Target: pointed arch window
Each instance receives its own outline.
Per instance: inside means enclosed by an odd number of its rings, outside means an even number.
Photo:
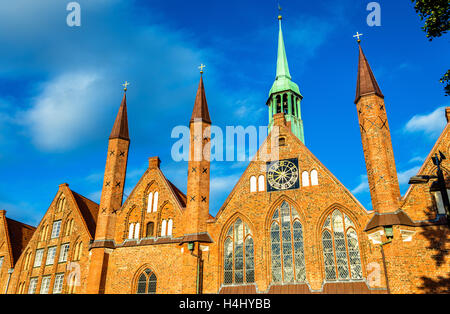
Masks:
[[[283,283],[306,282],[306,273],[304,251],[304,246],[302,226],[297,210],[284,201],[281,206],[277,208],[272,218],[272,222],[270,231],[271,245],[271,258],[272,280],[275,283]]]
[[[322,232],[322,241],[324,258],[325,276],[325,281],[338,281],[363,280],[361,262],[358,239],[354,224],[349,217],[336,209],[325,221]]]
[[[319,185],[318,176],[318,171],[316,170],[312,170],[311,173],[311,185],[313,186],[317,186]]]
[[[154,224],[153,222],[149,222],[148,224],[147,222],[146,232],[146,236],[147,238],[152,237],[153,237],[154,229]]]
[[[151,213],[152,212],[153,198],[153,192],[150,192],[148,196],[147,212],[147,213]]]
[[[167,229],[167,236],[172,236],[173,228],[173,220],[171,219],[168,220]]]
[[[138,277],[137,288],[137,294],[155,294],[156,292],[157,282],[157,278],[155,274],[149,269],[146,269],[146,270],[142,272],[140,276]]]
[[[134,235],[134,223],[131,223],[129,226],[129,230],[128,239],[132,239]]]
[[[165,220],[163,220],[161,224],[161,237],[165,237],[167,233],[166,234],[167,230],[167,221]]]
[[[247,225],[241,219],[237,219],[235,223],[228,230],[224,243],[224,285],[255,283],[254,253],[254,242],[252,234]]]
[[[260,175],[258,178],[258,191],[261,192],[265,191],[265,177],[264,175]]]
[[[157,212],[158,205],[158,201],[159,193],[157,192],[154,193],[153,208],[153,212]]]
[[[253,175],[250,179],[250,192],[252,193],[257,192],[257,178],[254,176]]]
[[[310,186],[309,177],[309,173],[306,171],[305,170],[302,174],[302,186],[306,187]]]
[[[140,225],[139,223],[136,223],[134,233],[134,239],[139,239]]]

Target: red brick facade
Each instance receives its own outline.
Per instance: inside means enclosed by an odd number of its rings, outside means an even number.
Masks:
[[[279,152],[278,161],[293,160],[298,162],[298,188],[269,192],[267,162],[256,158],[249,165],[215,217],[208,215],[209,193],[209,156],[189,163],[187,196],[172,184],[161,171],[159,157],[150,158],[148,168],[123,204],[122,200],[129,145],[126,115],[126,102],[122,104],[109,144],[101,202],[100,206],[70,190],[68,185],[61,185],[54,200],[36,230],[24,244],[16,260],[12,258],[4,211],[0,211],[0,257],[5,257],[0,272],[0,289],[9,293],[40,293],[42,288],[49,293],[105,293],[109,294],[142,293],[174,294],[217,293],[449,293],[449,227],[445,215],[438,215],[438,204],[430,189],[431,185],[413,185],[404,196],[400,196],[393,152],[383,97],[368,66],[358,81],[364,94],[357,95],[357,107],[374,211],[367,211],[350,192],[313,154],[291,131],[282,113],[274,117],[275,129],[260,148],[259,152]],[[450,136],[448,124],[418,174],[433,174],[436,168],[430,158],[440,151],[450,157]],[[204,87],[201,81],[191,128],[197,124],[203,132],[209,125]],[[210,137],[204,132],[199,139],[191,133],[191,144],[201,140],[201,149],[206,148]],[[261,177],[259,188],[252,192],[251,182]],[[47,255],[55,251],[54,262],[47,264]],[[446,179],[450,168],[446,159],[443,164]],[[66,257],[60,259],[64,244],[68,245]],[[42,263],[35,263],[38,252],[43,252]],[[54,229],[55,222],[61,226],[58,234]],[[65,278],[60,285],[61,274]]]

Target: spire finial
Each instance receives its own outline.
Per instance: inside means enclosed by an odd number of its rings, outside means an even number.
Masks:
[[[360,45],[361,41],[360,37],[364,35],[362,33],[361,35],[358,31],[356,34],[357,35],[352,36],[355,38],[357,38],[358,45],[359,43]]]
[[[282,8],[279,2],[278,3],[278,9],[280,13],[279,12],[278,20],[282,21],[280,20],[282,20],[282,15],[281,14]]]
[[[124,86],[124,91],[126,92],[127,91],[127,87],[131,84],[127,81],[126,80],[124,84],[121,85]]]
[[[207,66],[203,64],[202,64],[198,67],[200,70],[200,74],[203,74],[204,73],[203,69]]]

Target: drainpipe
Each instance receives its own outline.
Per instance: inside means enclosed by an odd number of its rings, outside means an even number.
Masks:
[[[8,278],[7,280],[4,294],[8,294],[7,293],[8,290],[11,277],[14,270],[14,268],[12,268],[8,270]]]
[[[200,283],[200,275],[201,257],[200,244],[198,244],[198,255],[194,254],[195,247],[195,243],[192,243],[192,246],[191,255],[197,258],[197,266],[196,285],[196,294],[201,294]]]
[[[392,239],[389,240],[385,242],[380,244],[380,246],[382,257],[383,265],[384,269],[385,277],[387,292],[389,294],[391,294],[389,283],[388,275],[387,271],[387,267],[384,250],[384,245],[386,245],[392,242]]]

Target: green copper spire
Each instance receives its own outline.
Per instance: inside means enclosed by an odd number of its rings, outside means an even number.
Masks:
[[[270,89],[270,94],[276,93],[282,91],[291,90],[295,92],[301,96],[298,85],[293,82],[290,73],[289,68],[284,41],[282,29],[282,19],[280,15],[279,20],[279,31],[278,52],[277,65],[276,78],[271,90]]]
[[[269,131],[271,131],[273,124],[273,115],[284,112],[286,121],[291,122],[291,129],[293,134],[294,134],[304,143],[304,138],[303,123],[301,117],[300,103],[303,98],[297,84],[293,82],[290,74],[283,35],[282,28],[282,18],[280,14],[279,18],[279,28],[278,51],[276,77],[275,81],[269,93],[269,99],[267,103],[269,107]]]

